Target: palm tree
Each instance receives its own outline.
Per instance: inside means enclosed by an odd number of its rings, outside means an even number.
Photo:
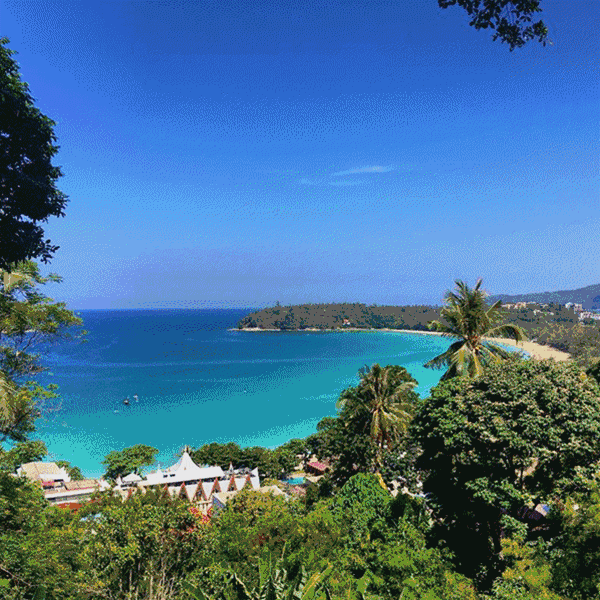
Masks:
[[[360,384],[343,392],[338,402],[338,408],[342,409],[341,419],[349,426],[358,429],[368,430],[370,437],[375,444],[374,470],[381,479],[380,471],[382,467],[384,450],[391,448],[406,431],[413,415],[417,396],[413,389],[417,383],[403,367],[389,366],[383,368],[378,364],[374,364],[370,370],[366,367],[360,371]]]
[[[517,343],[527,339],[524,332],[517,324],[501,323],[501,300],[488,307],[486,300],[487,294],[480,289],[483,279],[479,278],[473,290],[461,280],[456,281],[456,290],[447,292],[445,299],[446,305],[441,311],[441,316],[447,322],[433,321],[429,324],[430,329],[441,332],[444,336],[458,338],[445,352],[423,365],[428,368],[438,368],[449,367],[440,380],[445,380],[458,376],[468,375],[475,378],[481,375],[486,365],[506,359],[510,356],[509,352],[497,344],[485,339],[485,337],[495,336],[512,337]]]

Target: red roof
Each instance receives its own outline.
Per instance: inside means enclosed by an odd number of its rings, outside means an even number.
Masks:
[[[316,470],[322,471],[324,472],[328,467],[326,464],[316,461],[307,464],[307,466],[312,468]]]
[[[72,510],[70,511],[76,512],[83,506],[81,503],[73,502],[64,502],[66,503],[61,503],[54,505],[60,508],[67,509]]]

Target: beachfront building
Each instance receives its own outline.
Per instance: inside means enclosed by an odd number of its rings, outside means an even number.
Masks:
[[[146,490],[151,489],[168,492],[172,496],[178,496],[186,499],[195,504],[205,512],[212,506],[214,495],[218,493],[231,492],[237,492],[247,487],[254,490],[260,489],[260,481],[258,469],[235,469],[231,466],[226,472],[220,466],[199,466],[195,464],[188,452],[185,450],[178,462],[170,467],[150,472],[143,479],[135,474],[131,474],[117,481],[116,489],[125,497],[130,494],[136,489]]]
[[[95,492],[110,489],[108,483],[101,479],[87,479],[72,481],[66,469],[59,467],[55,462],[33,462],[23,464],[17,470],[17,476],[23,476],[40,485],[47,500],[52,504],[67,508],[76,508],[90,499]]]
[[[590,311],[584,311],[579,314],[579,320],[591,319],[596,320],[600,320],[600,314]]]

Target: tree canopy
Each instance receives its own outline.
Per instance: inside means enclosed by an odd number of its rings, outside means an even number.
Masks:
[[[480,289],[483,279],[479,279],[473,289],[461,280],[456,280],[456,292],[448,291],[446,295],[446,305],[441,311],[441,317],[446,322],[434,321],[430,322],[430,328],[448,337],[458,338],[458,341],[451,344],[447,351],[427,362],[424,367],[433,368],[449,367],[441,379],[444,380],[461,375],[480,376],[487,365],[509,358],[510,353],[496,343],[484,340],[484,336],[511,336],[518,342],[526,336],[520,327],[512,323],[500,322],[504,319],[500,313],[501,300],[489,307],[486,301],[487,294]]]
[[[34,422],[38,415],[43,401],[55,397],[55,386],[42,387],[31,379],[47,369],[42,363],[40,350],[59,339],[72,339],[83,333],[78,327],[83,323],[62,302],[55,302],[41,292],[40,287],[49,282],[59,282],[60,278],[53,273],[43,278],[36,263],[26,262],[17,265],[18,275],[15,270],[0,288],[0,440],[24,441],[34,429]]]
[[[61,169],[50,162],[58,150],[54,131],[55,123],[35,106],[27,84],[21,80],[18,65],[13,57],[15,51],[7,48],[8,38],[0,38],[0,270],[11,270],[16,263],[35,258],[47,263],[58,248],[49,240],[44,238],[44,232],[40,223],[46,222],[50,216],[63,217],[68,198],[55,185],[61,174]]]
[[[464,9],[471,19],[469,25],[478,29],[490,29],[494,30],[493,40],[500,39],[501,42],[508,44],[511,51],[524,45],[530,40],[537,40],[544,45],[547,43],[548,30],[541,19],[536,21],[533,20],[537,13],[541,12],[539,0],[437,0],[440,8],[447,8],[451,6],[458,6]]]
[[[462,571],[471,576],[478,575],[489,582],[500,570],[501,536],[508,531],[519,529],[519,523],[527,525],[526,512],[540,503],[552,503],[554,499],[576,489],[581,478],[593,476],[600,453],[600,396],[598,388],[575,364],[550,361],[513,360],[500,365],[491,365],[479,379],[457,378],[439,384],[424,403],[414,422],[414,436],[422,451],[416,463],[424,475],[424,491],[428,494],[443,535],[457,555]],[[481,574],[482,565],[486,565],[487,573]]]
[[[0,469],[13,473],[20,466],[26,463],[40,461],[44,459],[48,453],[46,445],[42,440],[32,440],[18,443],[8,451],[3,451],[0,447]]]
[[[143,444],[139,444],[119,451],[111,451],[104,459],[102,463],[106,468],[106,477],[113,480],[120,476],[124,476],[133,473],[141,476],[144,467],[152,465],[155,461],[155,457],[159,449]]]
[[[337,404],[342,410],[342,418],[347,420],[346,426],[358,433],[362,431],[368,434],[375,445],[373,470],[380,474],[384,449],[391,449],[406,431],[413,415],[418,397],[413,390],[417,382],[409,374],[405,368],[398,366],[389,366],[382,368],[379,364],[375,364],[370,369],[366,367],[360,371],[360,383],[355,388],[350,388],[343,392]]]

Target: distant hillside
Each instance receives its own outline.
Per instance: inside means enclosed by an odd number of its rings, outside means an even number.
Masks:
[[[357,303],[341,303],[339,304],[308,304],[293,306],[276,306],[253,312],[241,320],[238,325],[239,329],[250,328],[291,330],[300,330],[312,328],[320,329],[367,328],[381,328],[427,330],[428,321],[439,319],[441,309],[429,306],[386,306],[368,305]]]
[[[550,292],[544,292],[513,295],[506,295],[502,294],[490,297],[488,301],[493,302],[501,300],[505,303],[528,302],[565,304],[570,302],[575,303],[581,303],[584,309],[600,309],[600,284],[597,284],[578,289]]]

